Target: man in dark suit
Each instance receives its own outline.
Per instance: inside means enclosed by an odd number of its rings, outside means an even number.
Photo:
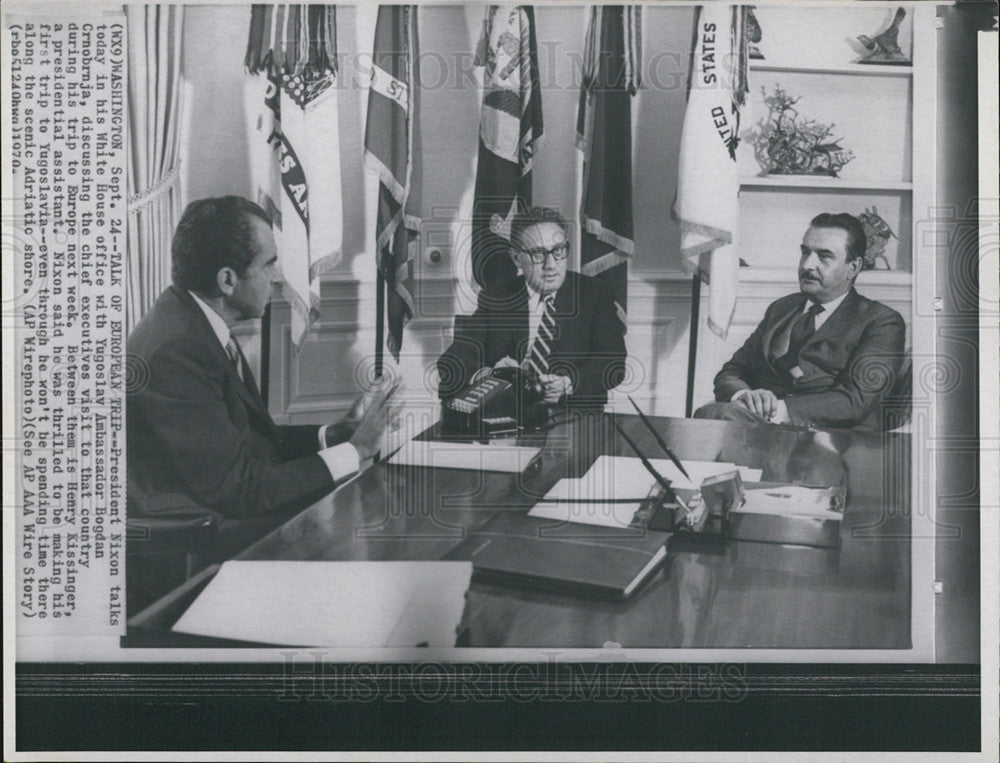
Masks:
[[[276,275],[277,250],[268,217],[258,205],[233,196],[192,202],[181,217],[172,242],[173,285],[166,289],[128,338],[129,363],[142,368],[144,381],[129,392],[127,400],[128,495],[130,516],[170,516],[196,507],[217,513],[221,529],[240,519],[229,552],[277,523],[279,517],[314,502],[358,471],[362,463],[376,454],[387,422],[395,414],[384,387],[360,397],[344,420],[331,426],[278,426],[273,422],[231,328],[238,321],[261,317]]]
[[[858,220],[849,214],[822,214],[813,219],[802,241],[799,268],[800,293],[781,298],[769,306],[761,323],[714,379],[716,401],[697,410],[694,417],[807,425],[823,428],[881,427],[880,405],[900,371],[904,356],[905,326],[899,313],[854,291],[854,281],[862,267],[866,241],[864,231]]]
[[[467,319],[456,321],[455,339],[438,361],[440,397],[454,397],[463,387],[501,367],[520,366],[537,378],[546,403],[600,409],[607,403],[607,391],[618,385],[624,377],[626,354],[623,326],[610,293],[599,280],[567,270],[569,250],[565,220],[556,211],[538,206],[519,211],[511,223],[511,255],[519,273],[511,282],[479,293],[477,311]]]

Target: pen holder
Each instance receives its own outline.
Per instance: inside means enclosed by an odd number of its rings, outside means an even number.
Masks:
[[[673,539],[675,543],[691,543],[718,547],[724,545],[731,538],[729,513],[732,508],[741,504],[743,499],[743,486],[739,471],[736,470],[711,477],[703,481],[700,491],[683,491],[678,495],[680,506],[675,512],[675,526]]]

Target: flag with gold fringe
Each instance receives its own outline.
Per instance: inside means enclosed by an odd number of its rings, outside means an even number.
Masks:
[[[377,266],[385,281],[386,295],[387,346],[398,363],[402,342],[403,328],[413,315],[414,305],[411,290],[413,252],[419,244],[420,211],[419,182],[414,171],[415,159],[419,154],[419,133],[416,129],[418,109],[418,91],[414,70],[418,58],[417,7],[380,5],[377,17],[365,136],[366,166],[379,177],[376,230]]]
[[[713,3],[700,6],[697,14],[689,79],[689,91],[681,141],[677,193],[673,211],[682,231],[681,253],[685,266],[709,284],[708,327],[721,338],[725,339],[734,314],[739,276],[739,260],[734,246],[739,217],[739,179],[736,156],[739,135],[741,110],[747,99],[748,43],[745,28],[747,8]]]
[[[533,154],[543,130],[542,110],[533,11],[532,6],[492,5],[487,7],[475,58],[476,65],[483,67],[483,96],[472,222],[472,267],[475,281],[486,288],[504,285],[516,272],[509,254],[509,239],[511,219],[518,207],[531,205],[531,173]]]
[[[598,277],[610,286],[621,320],[626,323],[628,262],[634,251],[632,191],[632,143],[631,100],[641,85],[641,9],[636,6],[593,6],[586,39],[577,127],[577,145],[584,154],[583,195],[581,209],[581,269],[584,274]]]
[[[246,90],[252,177],[256,190],[256,200],[272,217],[283,280],[283,295],[291,307],[291,336],[294,347],[300,349],[313,322],[320,316],[320,275],[336,265],[342,257],[343,226],[338,117],[336,23],[336,7],[331,5],[254,5],[245,61],[249,76]]]

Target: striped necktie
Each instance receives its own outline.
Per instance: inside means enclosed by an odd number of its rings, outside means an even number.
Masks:
[[[241,355],[238,344],[234,336],[231,333],[226,346],[227,353],[234,364],[238,375],[240,379],[245,381],[241,361]]]
[[[230,338],[225,347],[227,353],[234,364],[237,374],[250,394],[250,401],[253,409],[263,421],[267,429],[267,435],[278,445],[281,437],[277,433],[274,422],[270,415],[266,402],[262,398],[253,374],[234,335],[230,334]]]
[[[544,374],[548,372],[552,344],[555,334],[554,303],[555,294],[551,293],[542,297],[545,307],[539,324],[537,333],[528,356],[528,364],[532,367],[536,374]]]

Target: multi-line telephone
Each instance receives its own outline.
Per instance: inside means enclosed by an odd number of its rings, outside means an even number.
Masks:
[[[493,370],[489,375],[469,385],[454,397],[442,402],[442,426],[445,434],[486,437],[533,429],[545,424],[549,416],[548,408],[543,401],[541,385],[533,374],[518,367],[506,367]]]

